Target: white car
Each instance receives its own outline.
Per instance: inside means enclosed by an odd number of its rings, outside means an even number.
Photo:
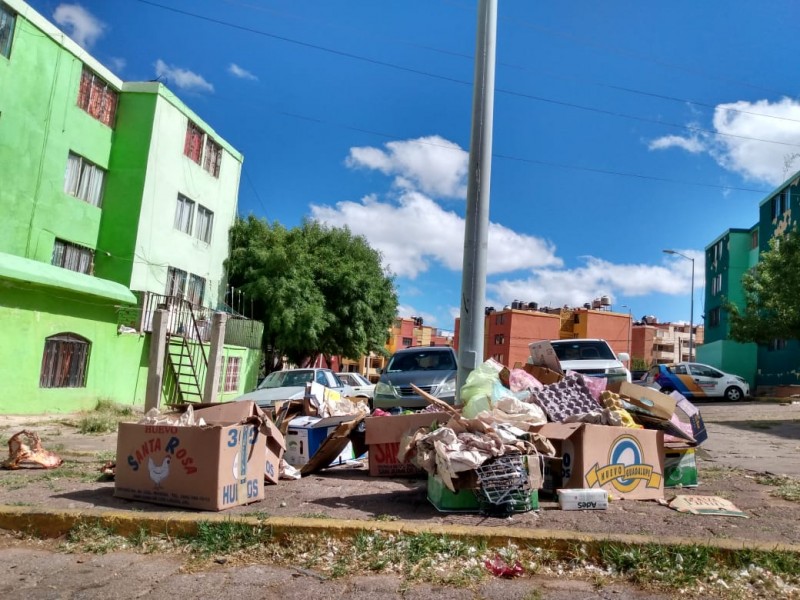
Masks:
[[[352,372],[341,372],[336,374],[340,381],[351,388],[352,392],[352,396],[373,399],[374,395],[375,384],[370,383],[365,377],[358,373]]]
[[[750,392],[749,384],[743,377],[721,371],[711,366],[699,363],[682,362],[675,364],[663,364],[652,367],[641,383],[646,386],[656,388],[667,394],[677,391],[690,400],[695,400],[703,398],[723,398],[731,402],[743,400],[749,396]]]
[[[558,358],[560,366],[564,372],[574,371],[587,376],[605,377],[608,383],[619,381],[626,381],[630,383],[632,379],[630,372],[623,363],[629,360],[629,355],[625,353],[615,354],[607,341],[600,339],[577,338],[573,339],[554,340],[550,342]]]

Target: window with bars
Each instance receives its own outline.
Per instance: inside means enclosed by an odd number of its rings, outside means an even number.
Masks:
[[[191,235],[195,203],[190,199],[180,194],[178,194],[174,224],[175,229]]]
[[[118,93],[110,88],[108,84],[90,70],[84,66],[81,78],[78,97],[78,106],[96,119],[108,126],[113,127],[118,100]]]
[[[105,171],[77,154],[69,152],[64,183],[64,192],[97,207],[101,206]]]
[[[69,242],[57,238],[54,243],[53,252],[51,262],[53,265],[89,275],[93,275],[93,265],[94,251],[90,248]]]
[[[185,140],[184,154],[199,165],[200,165],[203,148],[203,143],[204,133],[198,126],[191,121],[188,121]]]
[[[205,153],[203,163],[203,168],[215,177],[219,177],[220,166],[222,155],[222,147],[208,136],[206,136]]]
[[[184,297],[188,273],[184,271],[170,266],[168,269],[166,290],[165,291],[165,295],[169,296]]]
[[[213,212],[199,204],[198,207],[196,233],[197,238],[207,243],[210,243],[211,239],[213,224]]]
[[[9,58],[11,49],[16,18],[16,14],[9,9],[3,2],[0,2],[0,55]]]
[[[188,288],[186,297],[190,303],[197,306],[201,306],[203,303],[206,281],[205,279],[194,274],[190,274]]]
[[[62,333],[46,338],[40,374],[40,388],[65,388],[86,387],[86,377],[90,347],[89,341],[83,337],[70,333]]]
[[[224,392],[234,392],[238,390],[239,386],[241,359],[240,357],[228,357],[226,365],[224,383]]]
[[[709,327],[715,327],[719,326],[720,322],[720,307],[713,308],[709,312]]]

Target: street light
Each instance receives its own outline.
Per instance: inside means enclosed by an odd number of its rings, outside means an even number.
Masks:
[[[631,335],[632,329],[632,316],[631,307],[626,305],[621,305],[621,308],[628,308],[629,320],[628,335],[627,344],[629,358],[628,363],[629,370],[630,369],[632,361]]]
[[[676,255],[691,261],[692,265],[691,286],[690,320],[689,354],[689,361],[692,362],[694,353],[694,338],[693,315],[694,285],[695,259],[674,250],[666,249],[662,252],[672,255]]]

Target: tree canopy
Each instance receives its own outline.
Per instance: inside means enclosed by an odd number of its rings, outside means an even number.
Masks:
[[[770,249],[762,254],[757,265],[741,278],[745,297],[745,305],[743,310],[729,302],[724,306],[729,312],[731,320],[731,338],[740,342],[753,342],[764,344],[774,339],[800,339],[800,235],[795,227],[783,235],[770,239]]]
[[[363,236],[355,236],[346,228],[331,228],[314,221],[304,221],[302,226],[289,230],[280,225],[251,216],[246,219],[237,219],[231,230],[231,252],[226,263],[230,284],[243,291],[254,303],[254,317],[263,320],[265,326],[264,343],[268,350],[301,366],[322,354],[328,359],[335,354],[354,360],[372,351],[383,351],[388,329],[396,315],[397,297],[393,279],[382,269],[380,252],[371,248]]]

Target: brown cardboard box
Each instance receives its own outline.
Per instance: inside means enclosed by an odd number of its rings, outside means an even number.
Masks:
[[[424,412],[406,415],[371,417],[366,418],[365,422],[366,430],[365,437],[368,448],[368,456],[370,476],[381,476],[416,475],[424,472],[410,463],[402,463],[398,462],[399,445],[402,437],[406,432],[422,427],[429,427],[434,423],[447,423],[451,416],[448,412]]]
[[[529,364],[545,367],[559,374],[563,374],[560,362],[552,345],[548,340],[529,343],[530,357],[528,361]]]
[[[661,419],[670,420],[675,411],[676,403],[675,399],[656,390],[648,387],[634,384],[623,381],[619,387],[619,394],[641,411],[645,411]]]
[[[556,459],[546,459],[544,489],[552,493],[561,488],[605,488],[612,496],[631,499],[658,499],[663,497],[663,432],[659,431],[577,423],[548,423],[535,430],[552,442],[556,449]]]
[[[203,427],[121,423],[118,428],[115,485],[114,496],[147,502],[216,511],[263,499],[268,428],[258,408],[253,402],[233,402],[196,411],[210,424]]]
[[[526,372],[533,376],[544,385],[548,385],[553,383],[557,383],[565,377],[560,373],[543,366],[529,364],[525,364],[524,369]]]

